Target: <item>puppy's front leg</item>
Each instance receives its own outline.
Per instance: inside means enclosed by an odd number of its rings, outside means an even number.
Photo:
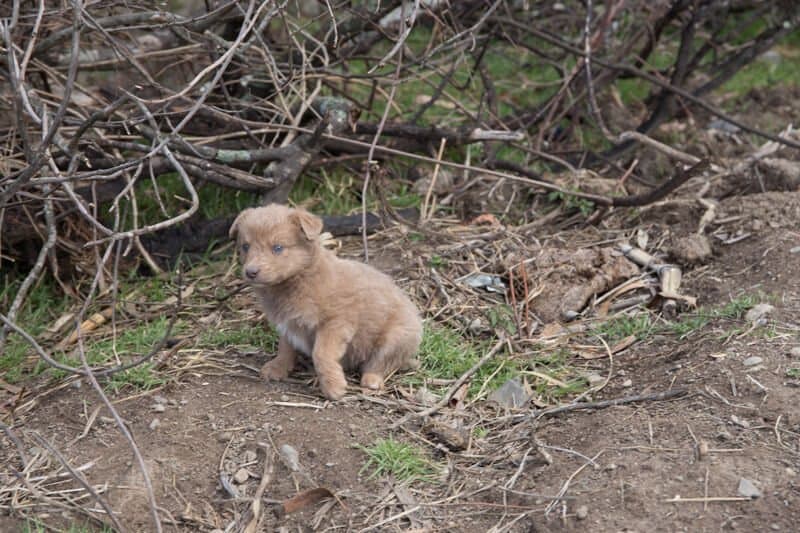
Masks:
[[[279,339],[277,356],[265,364],[261,369],[260,373],[262,377],[268,380],[281,380],[287,378],[292,369],[294,368],[298,353],[288,340],[285,335],[281,335]]]
[[[318,329],[312,355],[313,362],[319,381],[322,392],[328,399],[337,400],[343,397],[346,391],[346,380],[341,363],[353,334],[346,328],[335,324],[331,324]]]

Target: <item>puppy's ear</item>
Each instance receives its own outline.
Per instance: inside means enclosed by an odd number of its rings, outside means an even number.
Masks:
[[[302,209],[296,209],[292,215],[295,221],[299,226],[306,238],[310,241],[316,240],[321,234],[323,227],[323,223],[322,219]]]
[[[249,212],[252,211],[252,208],[249,208],[242,211],[236,218],[231,225],[229,231],[229,237],[232,239],[236,237],[238,231],[238,227],[240,223]]]

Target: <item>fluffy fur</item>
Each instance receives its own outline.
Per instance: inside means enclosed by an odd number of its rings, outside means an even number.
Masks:
[[[422,324],[416,307],[388,276],[365,264],[339,258],[321,246],[320,237],[323,226],[321,219],[306,211],[275,204],[243,211],[231,226],[231,236],[237,236],[244,279],[254,287],[267,318],[280,334],[278,355],[261,368],[261,375],[268,380],[285,379],[294,368],[298,353],[311,356],[323,395],[331,399],[340,399],[346,392],[345,370],[360,370],[362,387],[380,389],[386,376],[400,368],[412,367],[421,340]]]

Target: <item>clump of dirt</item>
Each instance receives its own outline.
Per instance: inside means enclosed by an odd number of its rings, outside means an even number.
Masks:
[[[678,263],[685,266],[689,266],[701,264],[706,262],[711,258],[712,252],[711,246],[708,238],[704,235],[692,234],[684,237],[677,238],[670,248],[669,252],[672,258]]]
[[[573,250],[544,247],[528,259],[512,256],[513,263],[508,266],[512,270],[519,262],[523,262],[529,279],[535,284],[535,289],[531,290],[535,295],[530,301],[532,312],[546,323],[574,318],[594,295],[598,295],[639,274],[639,268],[626,258],[617,250],[610,248],[592,248]]]

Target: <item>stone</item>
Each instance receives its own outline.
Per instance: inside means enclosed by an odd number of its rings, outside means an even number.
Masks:
[[[632,386],[632,380],[630,379],[626,379],[622,384],[623,387],[627,388]]]
[[[591,386],[599,385],[605,381],[604,377],[598,374],[593,372],[594,373],[589,373],[586,377],[588,384]]]
[[[704,235],[693,234],[685,237],[678,238],[670,249],[670,253],[675,260],[682,265],[694,265],[704,263],[708,261],[712,255],[712,250],[708,238]]]
[[[791,356],[800,358],[800,346],[798,346],[793,348],[789,352]]]
[[[576,512],[576,516],[578,520],[585,520],[588,516],[589,513],[588,506],[584,505],[582,505],[577,508]]]
[[[421,387],[414,393],[414,400],[422,405],[429,406],[433,405],[440,399],[437,395],[425,387]]]
[[[155,395],[153,398],[156,403],[159,404],[164,404],[168,403],[168,399],[165,397],[161,395]]]
[[[763,358],[758,356],[752,356],[747,358],[743,361],[743,365],[749,367],[751,367],[762,363],[763,362]]]
[[[520,408],[526,405],[529,399],[529,395],[525,389],[519,377],[514,377],[506,382],[492,393],[488,399],[502,406],[510,408]]]
[[[754,499],[762,496],[762,492],[757,488],[753,481],[749,480],[745,478],[741,478],[737,490],[740,496],[751,498]]]
[[[152,430],[154,430],[160,426],[160,421],[158,418],[154,418],[149,425],[149,429]]]
[[[152,406],[152,410],[155,412],[162,413],[166,411],[166,407],[164,404],[158,403]]]
[[[245,463],[252,463],[256,461],[257,457],[257,453],[253,450],[247,450],[243,453],[242,458]]]
[[[239,484],[245,483],[250,477],[249,472],[245,468],[241,468],[236,471],[233,477],[234,481]]]
[[[775,310],[771,304],[762,303],[755,306],[748,311],[745,315],[746,320],[752,323],[756,323],[764,319]]]
[[[287,444],[284,444],[280,446],[279,450],[281,457],[286,465],[291,471],[296,472],[300,470],[299,455],[295,448]]]

